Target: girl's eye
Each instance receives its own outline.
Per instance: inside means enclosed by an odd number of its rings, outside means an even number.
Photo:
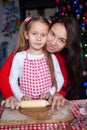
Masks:
[[[45,37],[46,35],[47,34],[42,34],[42,37]]]
[[[36,35],[36,33],[31,33],[34,35]]]

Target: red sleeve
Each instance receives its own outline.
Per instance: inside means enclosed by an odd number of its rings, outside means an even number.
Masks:
[[[13,56],[13,52],[12,52],[5,62],[0,71],[0,87],[3,98],[5,99],[11,96],[13,96],[13,94],[11,90],[11,88],[9,82],[9,75],[12,62]]]
[[[66,89],[68,82],[68,75],[66,67],[64,58],[63,57],[60,53],[56,53],[56,56],[58,60],[61,70],[62,73],[64,78],[64,83],[62,88],[59,93],[65,97],[66,95],[67,94],[65,89]]]

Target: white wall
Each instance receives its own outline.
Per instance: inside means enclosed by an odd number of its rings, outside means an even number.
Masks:
[[[16,44],[17,37],[17,33],[13,35],[13,37],[8,36],[4,36],[4,33],[2,31],[4,28],[4,17],[3,19],[4,15],[4,9],[2,4],[2,0],[0,0],[0,69],[2,67],[5,61],[9,55],[12,51]],[[8,45],[6,49],[5,48],[6,52],[6,55],[7,56],[3,57],[3,50],[2,45],[1,47],[2,42],[8,42]],[[15,4],[18,8],[18,1],[19,0],[15,1]]]
[[[3,41],[7,41],[9,43],[8,46],[7,52],[7,56],[10,54],[14,47],[16,43],[17,38],[17,34],[14,35],[13,38],[9,37],[5,37],[2,31],[3,30],[3,26],[4,20],[3,21],[4,11],[2,3],[2,0],[0,0],[0,45]],[[16,1],[16,4],[19,4],[17,2],[19,1]]]
[[[4,36],[4,33],[2,31],[4,28],[3,24],[4,22],[4,17],[3,19],[4,15],[4,9],[2,4],[2,0],[0,0],[0,68],[1,68],[7,58],[12,51],[16,44],[17,37],[17,33],[14,35],[13,35],[12,39],[9,35],[9,37]],[[2,49],[3,50],[1,46],[2,42],[8,42],[8,45],[6,51],[6,57],[5,58],[1,55],[3,55],[2,51],[3,53]],[[18,6],[18,2],[17,4],[18,1],[16,1],[17,6]]]

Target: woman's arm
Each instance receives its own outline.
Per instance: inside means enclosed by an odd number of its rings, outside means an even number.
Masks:
[[[60,91],[64,83],[64,78],[62,73],[61,70],[59,63],[59,62],[54,54],[51,54],[54,66],[55,76],[57,84],[57,92],[61,92]]]
[[[11,96],[13,96],[13,93],[10,86],[9,81],[9,75],[11,66],[14,53],[15,52],[12,52],[5,62],[0,71],[0,87],[3,98],[5,99]]]
[[[56,56],[60,66],[61,70],[64,80],[63,86],[62,89],[57,93],[60,93],[63,97],[67,97],[65,96],[67,95],[66,90],[68,82],[68,74],[67,69],[65,64],[65,60],[61,54],[62,53],[56,53]]]

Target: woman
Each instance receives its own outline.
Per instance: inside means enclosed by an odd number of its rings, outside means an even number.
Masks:
[[[68,92],[70,96],[68,98],[68,95],[67,96],[67,98],[72,99],[78,99],[79,97],[78,93],[80,85],[81,85],[80,83],[82,75],[82,64],[81,53],[80,36],[80,32],[78,24],[75,20],[74,18],[67,17],[63,18],[65,17],[58,19],[54,21],[53,22],[51,25],[50,30],[48,35],[47,44],[47,50],[52,53],[57,52],[56,55],[59,52],[61,52],[61,55],[64,57],[66,66],[68,73],[68,78],[69,76],[68,81],[69,79],[68,83],[68,87],[66,88],[65,88],[67,92],[67,94],[68,94]],[[64,87],[63,88],[64,90]]]
[[[64,88],[64,85],[62,89],[66,92],[66,98],[69,99],[79,99],[79,93],[81,84],[82,74],[82,65],[81,52],[80,37],[80,33],[79,26],[75,19],[70,17],[63,17],[61,18],[56,20],[52,22],[49,33],[48,32],[47,46],[47,50],[51,53],[55,53],[57,57],[59,51],[60,53],[65,60],[66,67],[68,74],[68,83]],[[51,100],[52,105],[53,109],[55,106],[58,107],[59,107],[60,104],[61,106],[61,102],[59,102],[59,97],[61,97],[57,94],[55,94],[55,96],[50,98],[49,101]],[[62,67],[61,70],[62,72]]]
[[[74,18],[68,17],[63,17],[58,19],[57,19],[53,21],[50,27],[50,30],[48,34],[47,43],[47,50],[52,53],[56,53],[55,54],[59,61],[61,69],[62,72],[64,77],[64,81],[65,81],[61,91],[59,93],[55,93],[55,95],[50,97],[49,100],[49,101],[52,105],[52,109],[53,111],[54,107],[57,107],[57,110],[61,104],[62,106],[66,100],[62,97],[66,97],[68,99],[78,99],[79,97],[79,90],[81,78],[82,72],[81,54],[80,39],[80,34],[79,27],[77,23]],[[7,77],[9,76],[9,73],[11,65],[12,60],[12,56],[10,56],[8,61],[7,62],[3,67],[1,71],[1,77],[0,79],[3,79],[0,81],[3,81],[4,77],[4,73],[2,73],[6,71],[6,68],[8,72]],[[8,97],[13,95],[11,91],[9,83],[7,78],[5,78],[6,82],[7,82],[6,84],[2,83],[1,86],[1,91],[4,96],[4,90],[6,89],[6,85],[8,88],[7,88],[10,94],[7,94]],[[8,99],[7,102],[8,106],[10,101],[10,104],[14,104],[17,102],[13,103],[14,100],[17,100],[13,97]],[[65,58],[65,62],[64,60]]]

